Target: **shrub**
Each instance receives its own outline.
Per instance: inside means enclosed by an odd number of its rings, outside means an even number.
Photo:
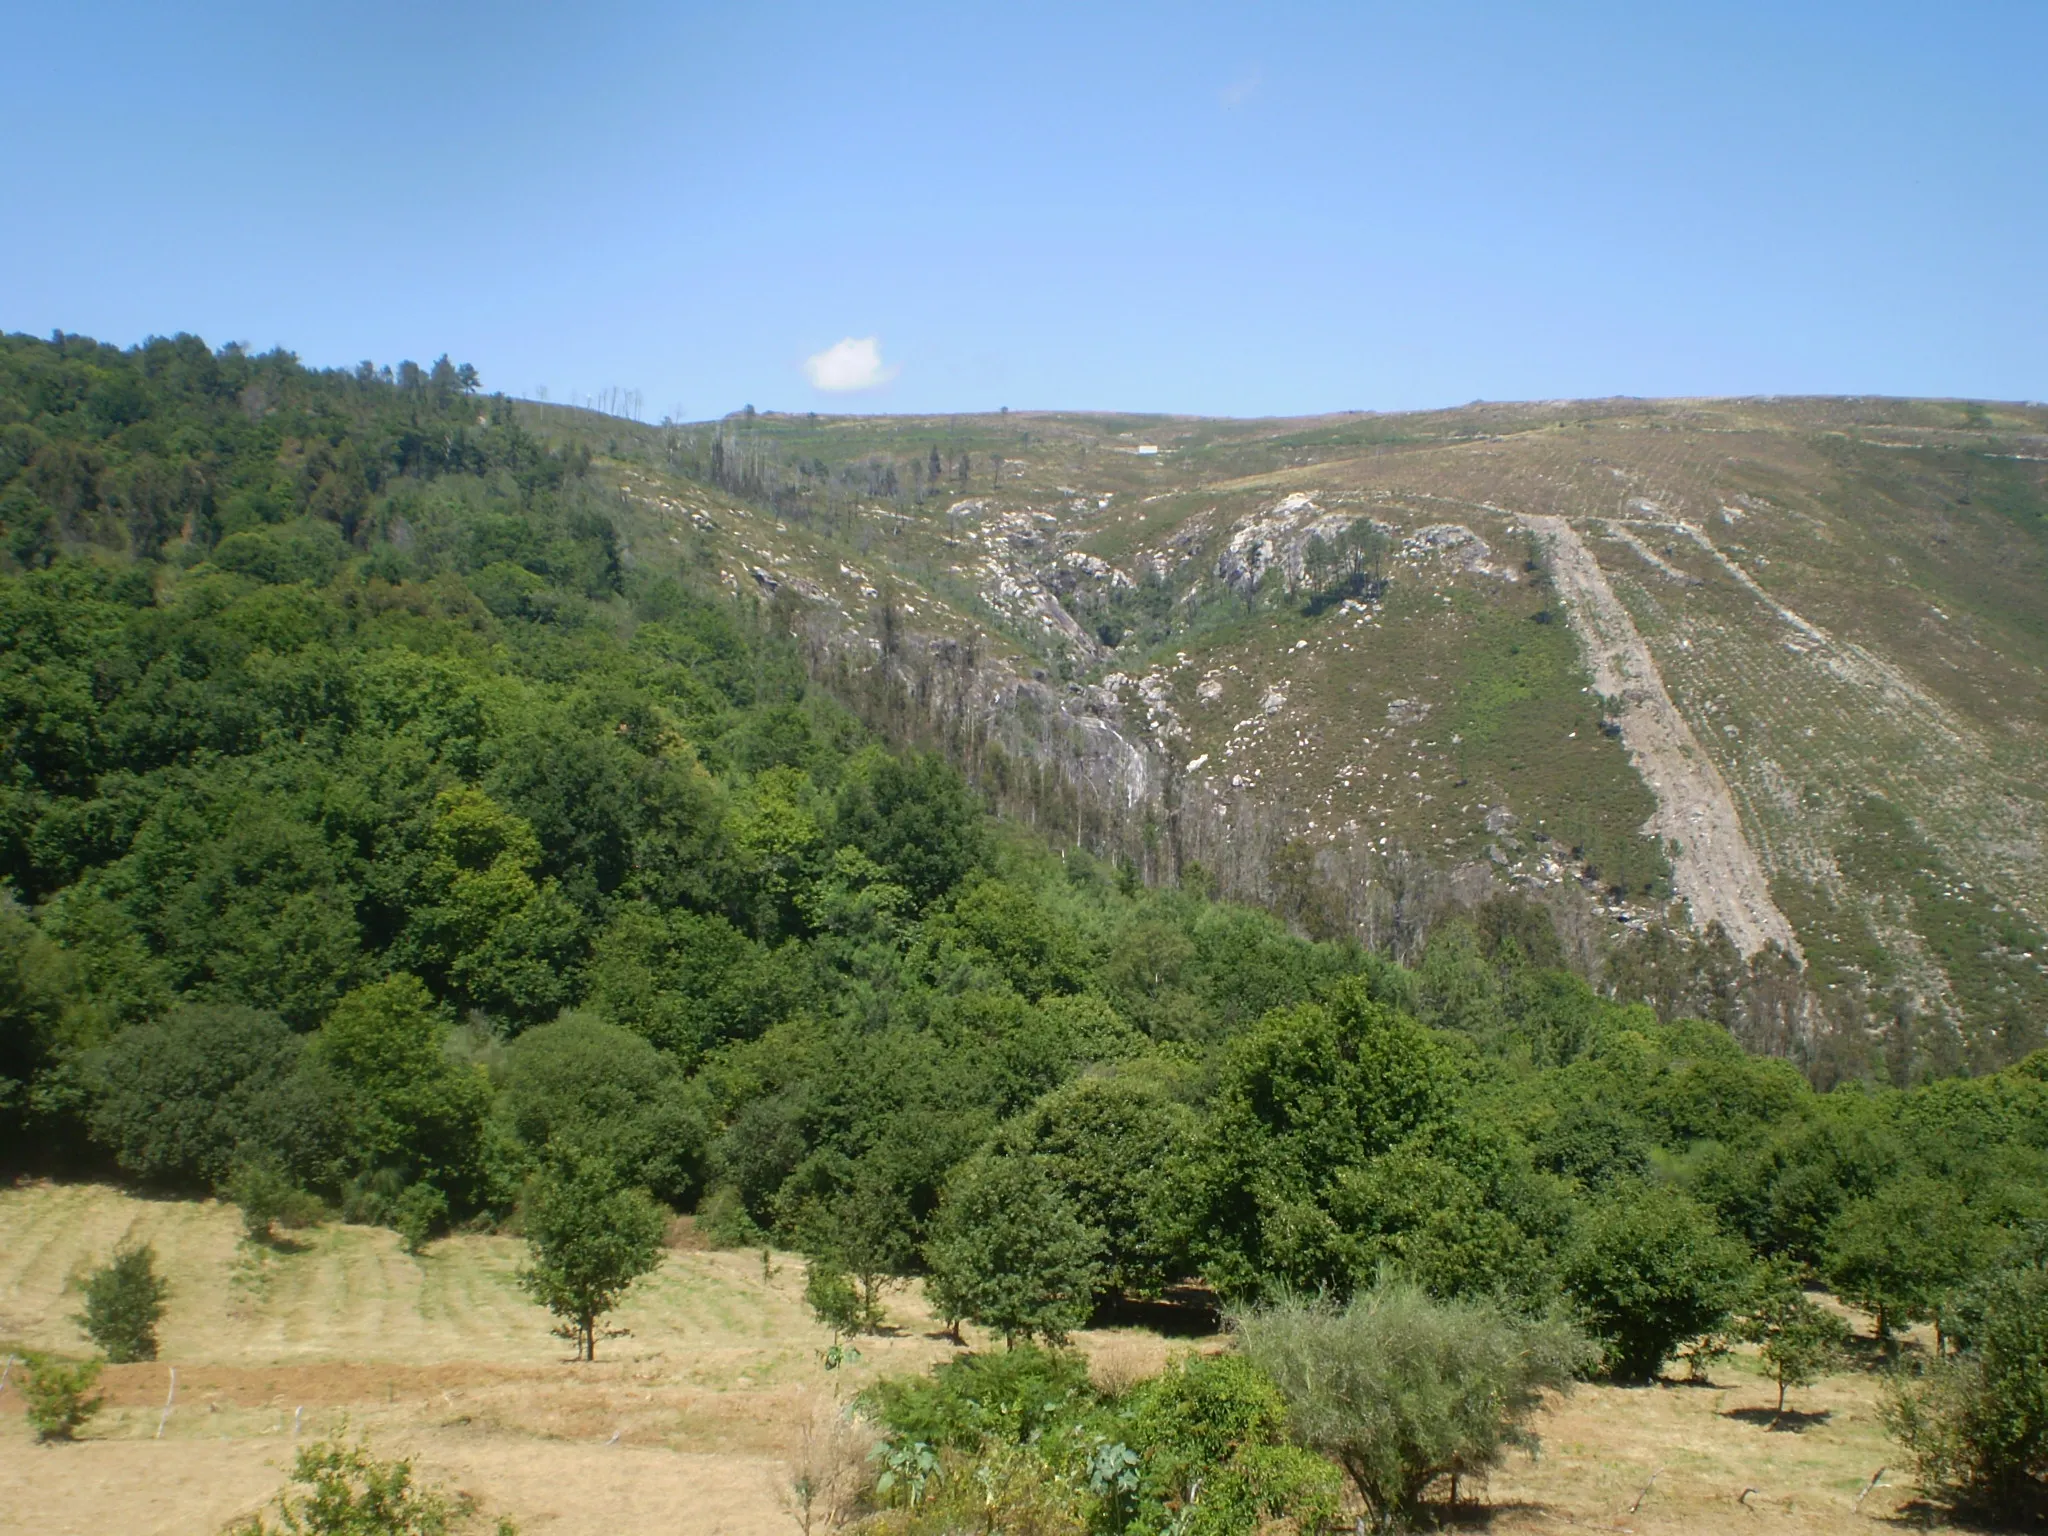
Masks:
[[[168,1285],[155,1271],[153,1248],[146,1246],[123,1249],[91,1275],[85,1287],[85,1310],[77,1321],[113,1364],[155,1360],[158,1349],[156,1326],[163,1313]]]
[[[1595,1354],[1575,1327],[1558,1316],[1526,1321],[1487,1301],[1434,1301],[1411,1283],[1384,1280],[1340,1309],[1326,1303],[1290,1300],[1241,1315],[1234,1322],[1248,1356],[1279,1388],[1298,1439],[1342,1466],[1383,1531],[1419,1516],[1426,1490],[1440,1478],[1457,1479],[1489,1470],[1513,1447],[1534,1447],[1534,1437],[1526,1427],[1545,1389],[1565,1390]]]
[[[999,1533],[1003,1536],[1089,1536],[1091,1503],[1087,1480],[1078,1470],[1051,1462],[1032,1448],[1003,1444],[992,1446],[972,1459],[954,1452],[940,1459],[939,1469],[916,1504],[884,1510],[861,1529],[872,1536],[961,1536],[965,1533]]]
[[[1243,1354],[1213,1357],[1186,1356],[1128,1394],[1120,1404],[1124,1441],[1104,1448],[1090,1468],[1097,1494],[1115,1500],[1119,1449],[1129,1458],[1126,1531],[1173,1531],[1183,1536],[1248,1536],[1284,1519],[1300,1532],[1323,1529],[1339,1511],[1339,1479],[1329,1462],[1290,1442],[1287,1405],[1275,1385]]]
[[[40,1442],[69,1441],[104,1406],[104,1395],[91,1393],[104,1363],[96,1358],[70,1364],[42,1355],[31,1354],[25,1357],[22,1391],[27,1403],[27,1417]]]
[[[326,1212],[318,1198],[297,1187],[277,1164],[265,1161],[250,1161],[238,1167],[223,1187],[224,1197],[241,1209],[246,1240],[266,1244],[276,1241],[275,1228],[300,1229],[316,1225]]]
[[[474,1504],[465,1494],[451,1498],[437,1489],[416,1486],[411,1459],[381,1461],[371,1455],[366,1444],[333,1441],[301,1448],[295,1456],[292,1483],[306,1492],[283,1491],[277,1500],[279,1522],[272,1526],[257,1514],[231,1529],[231,1536],[448,1536],[473,1524]],[[514,1536],[510,1520],[498,1521],[497,1536]]]
[[[1076,1354],[1026,1344],[1000,1353],[964,1355],[941,1364],[924,1377],[883,1378],[864,1395],[864,1404],[898,1441],[973,1453],[994,1440],[1023,1444],[1041,1438],[1052,1426],[1076,1415],[1094,1402],[1086,1362]]]
[[[2019,1519],[2048,1510],[2048,1268],[2026,1264],[1995,1275],[1981,1286],[1970,1347],[1954,1360],[1937,1361],[1921,1379],[1898,1378],[1885,1404],[1885,1423],[1913,1457],[1922,1487],[1959,1505],[2001,1518]]]
[[[1598,1207],[1587,1219],[1563,1267],[1566,1287],[1585,1315],[1590,1329],[1606,1347],[1608,1368],[1621,1381],[1652,1381],[1681,1344],[1715,1328],[1727,1317],[1751,1261],[1741,1244],[1721,1233],[1709,1215],[1684,1195],[1646,1190]]]
[[[416,1256],[423,1252],[428,1241],[446,1225],[449,1214],[448,1201],[440,1190],[428,1183],[415,1183],[404,1190],[393,1204],[392,1224],[399,1234],[406,1252]]]

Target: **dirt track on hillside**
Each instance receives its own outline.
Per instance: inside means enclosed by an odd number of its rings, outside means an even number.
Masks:
[[[1554,582],[1601,696],[1618,702],[1621,737],[1643,781],[1657,798],[1658,809],[1643,830],[1665,840],[1672,864],[1674,888],[1699,926],[1718,921],[1742,953],[1749,955],[1774,940],[1796,955],[1799,951],[1791,926],[1772,900],[1765,871],[1745,835],[1726,782],[1670,698],[1650,652],[1590,551],[1567,521],[1558,516],[1524,515],[1522,521],[1545,543]]]

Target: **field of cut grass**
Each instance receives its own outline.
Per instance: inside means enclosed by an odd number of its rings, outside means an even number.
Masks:
[[[0,1533],[208,1536],[261,1505],[283,1483],[294,1441],[348,1429],[385,1454],[415,1456],[425,1477],[472,1493],[490,1516],[510,1515],[528,1536],[762,1536],[795,1530],[773,1495],[798,1425],[820,1405],[842,1400],[881,1371],[920,1370],[951,1353],[912,1288],[890,1298],[896,1333],[859,1342],[865,1358],[835,1374],[820,1362],[827,1338],[800,1305],[801,1263],[787,1256],[715,1252],[678,1248],[617,1317],[631,1336],[604,1341],[596,1364],[575,1365],[511,1282],[521,1249],[505,1237],[457,1236],[413,1260],[382,1230],[337,1226],[306,1234],[302,1250],[269,1256],[254,1282],[232,1212],[211,1203],[140,1200],[105,1187],[33,1185],[0,1191],[0,1354],[31,1347],[83,1354],[75,1280],[120,1241],[151,1241],[173,1286],[160,1362],[107,1369],[108,1407],[78,1445],[38,1447],[30,1441],[17,1392],[0,1397]],[[1896,1469],[1858,1502],[1873,1473],[1897,1457],[1877,1423],[1877,1377],[1853,1370],[1793,1396],[1794,1414],[1774,1422],[1772,1386],[1742,1357],[1717,1365],[1711,1386],[1585,1387],[1543,1413],[1541,1455],[1510,1460],[1471,1512],[1486,1530],[1528,1534],[1581,1526],[1650,1533],[1849,1533],[1899,1519],[1913,1492]],[[1225,1347],[1221,1339],[1171,1339],[1130,1327],[1078,1336],[1102,1380],[1139,1380],[1180,1349]],[[1943,1528],[1915,1510],[1916,1529]],[[163,1414],[174,1367],[177,1399]]]

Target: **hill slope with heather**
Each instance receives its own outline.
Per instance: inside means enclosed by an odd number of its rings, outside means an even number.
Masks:
[[[1190,867],[1314,930],[1406,946],[1446,906],[1507,886],[1550,902],[1589,960],[1677,900],[1697,931],[1716,923],[1729,942],[1662,985],[1725,991],[1731,967],[1798,977],[1797,1033],[1828,1027],[1910,1033],[1919,1052],[1989,1066],[2037,1045],[2048,988],[2043,742],[2048,702],[2048,409],[1956,402],[1787,400],[1574,402],[1259,422],[1037,413],[931,419],[750,416],[661,429],[528,407],[541,430],[587,441],[631,508],[632,551],[688,547],[733,590],[759,593],[810,639],[813,669],[877,689],[870,705],[943,741],[1018,814],[1174,880]]]

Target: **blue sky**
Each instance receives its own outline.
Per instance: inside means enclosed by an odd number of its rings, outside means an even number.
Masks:
[[[124,343],[173,330],[289,348],[316,364],[452,355],[507,392],[572,398],[610,387],[639,390],[645,417],[759,408],[909,411],[1058,407],[1266,414],[1573,396],[1825,392],[2048,398],[2048,5],[1812,4],[707,7],[641,4],[17,4],[0,118],[0,329],[81,331]]]

